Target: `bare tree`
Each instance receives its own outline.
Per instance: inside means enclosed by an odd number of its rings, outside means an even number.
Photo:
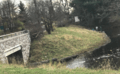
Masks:
[[[14,24],[13,22],[13,18],[16,16],[15,9],[16,9],[14,3],[13,3],[9,0],[2,2],[1,7],[2,5],[1,10],[1,18],[3,19],[2,23],[4,27],[4,32],[6,32],[6,29],[9,29],[12,33]]]
[[[70,4],[70,0],[58,0],[58,2],[54,3],[55,10],[56,14],[56,16],[55,16],[57,21],[59,21],[58,24],[58,26],[63,26],[68,25],[69,22],[70,12],[71,7],[69,6]]]
[[[49,34],[51,34],[51,31],[53,31],[53,25],[52,25],[54,21],[60,21],[61,24],[61,22],[65,17],[67,19],[69,15],[69,4],[68,0],[65,0],[65,5],[62,0],[60,4],[60,0],[59,2],[54,2],[53,4],[52,0],[43,1],[41,0],[33,0],[30,4],[30,5],[27,11],[29,17],[29,21],[33,24],[38,24],[39,27],[36,27],[40,30],[43,31],[41,27],[42,26],[41,22],[43,22],[45,26],[46,30],[48,33]]]
[[[52,0],[48,1],[39,1],[33,0],[33,1],[29,7],[28,12],[28,14],[31,20],[31,22],[35,23],[35,21],[37,21],[40,27],[42,26],[41,23],[41,21],[43,21],[45,25],[46,31],[49,33],[47,34],[51,34],[51,31],[53,31],[52,22],[53,24],[54,11],[52,3]],[[40,29],[43,30],[41,29],[43,28],[39,28],[40,31]]]
[[[14,3],[10,0],[6,0],[6,1],[1,2],[0,9],[0,17],[2,18],[0,24],[2,28],[3,26],[4,33],[9,32],[7,33],[21,30],[21,27],[23,27],[23,23],[22,22],[18,20],[18,16],[16,12],[16,11],[18,7],[16,7]]]

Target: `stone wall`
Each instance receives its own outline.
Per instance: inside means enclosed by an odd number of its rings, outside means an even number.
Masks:
[[[25,30],[23,31],[21,31],[9,34],[0,36],[0,61],[3,63],[8,63],[8,60],[7,55],[6,57],[4,52],[6,52],[4,51],[10,49],[11,48],[17,46],[15,45],[20,45],[21,47],[23,58],[24,64],[26,64],[28,60],[29,56],[30,48],[31,41],[29,31]]]

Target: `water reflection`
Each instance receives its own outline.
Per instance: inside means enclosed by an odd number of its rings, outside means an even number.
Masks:
[[[109,67],[111,67],[113,69],[118,69],[120,66],[120,52],[118,50],[120,49],[116,49],[117,52],[112,54],[108,54],[97,57],[90,58],[86,58],[83,56],[81,56],[68,62],[66,67],[72,69],[74,69],[78,67],[79,68],[83,67],[88,68],[99,68],[97,67],[102,68],[100,67],[104,66],[109,63]]]
[[[68,68],[75,69],[73,68],[82,67],[86,67],[85,64],[86,60],[85,60],[84,56],[80,57],[79,57],[68,62],[67,67]]]

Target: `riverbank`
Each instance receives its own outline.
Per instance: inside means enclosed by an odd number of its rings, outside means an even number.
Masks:
[[[51,65],[51,64],[39,66],[38,68],[28,68],[24,67],[21,65],[4,65],[6,64],[2,65],[0,63],[0,74],[120,74],[120,70],[115,70],[107,69],[101,70],[103,69],[89,69],[83,68],[69,69],[65,67],[60,64],[56,65],[58,66],[54,65]]]
[[[29,61],[32,62],[39,62],[45,60],[51,59],[53,58],[57,58],[59,60],[66,57],[78,54],[83,53],[90,51],[92,51],[98,47],[99,47],[106,43],[109,39],[110,38],[106,38],[104,33],[102,33],[91,30],[86,29],[80,26],[70,25],[72,26],[64,27],[56,28],[52,34],[48,35],[48,34],[43,37],[40,41],[38,40],[34,41],[31,46],[31,56]]]

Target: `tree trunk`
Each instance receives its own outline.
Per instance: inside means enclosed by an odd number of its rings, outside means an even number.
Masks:
[[[51,34],[51,30],[49,28],[48,30],[48,34]]]
[[[53,30],[52,21],[51,23],[50,21],[50,28],[52,32]]]
[[[51,34],[50,26],[49,25],[45,25],[46,30],[48,34]]]
[[[4,33],[6,33],[5,27],[6,28],[4,24],[4,23],[3,21]]]

